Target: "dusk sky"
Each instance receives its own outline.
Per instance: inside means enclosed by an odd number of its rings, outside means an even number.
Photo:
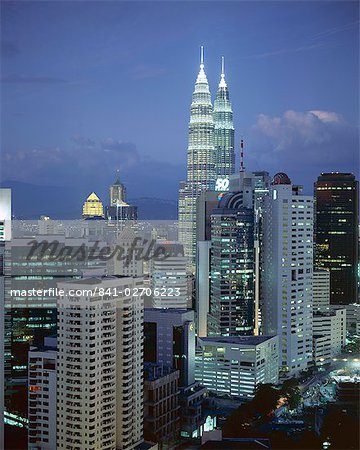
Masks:
[[[186,175],[187,133],[191,96],[199,65],[199,45],[205,45],[205,67],[213,98],[219,81],[221,55],[225,56],[227,80],[234,113],[236,146],[242,136],[245,141],[245,165],[248,170],[286,171],[294,183],[303,184],[307,192],[311,192],[313,182],[321,171],[358,171],[359,73],[359,2],[292,2],[53,2],[1,2],[2,21],[1,182],[12,180],[44,186],[73,187],[85,194],[92,190],[104,197],[118,170],[131,198],[148,196],[176,200],[179,182]]]

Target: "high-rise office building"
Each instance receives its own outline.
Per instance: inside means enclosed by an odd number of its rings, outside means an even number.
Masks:
[[[205,192],[200,195],[197,203],[197,249],[196,296],[197,328],[198,336],[204,337],[207,336],[208,315],[210,307],[209,303],[211,278],[208,276],[211,271],[211,221],[212,213],[218,206],[224,196],[230,195],[228,191],[238,194],[237,195],[239,206],[244,207],[253,212],[254,223],[253,228],[254,251],[253,252],[254,262],[253,267],[254,289],[254,327],[253,331],[255,335],[259,334],[259,330],[261,323],[260,286],[261,271],[262,237],[263,239],[262,225],[264,210],[264,199],[268,195],[269,191],[270,178],[268,172],[247,172],[243,170],[238,173],[230,175],[229,182],[229,186],[225,191],[221,190],[214,192]]]
[[[145,363],[144,368],[144,437],[147,441],[159,443],[161,448],[171,447],[176,442],[179,437],[180,431],[180,420],[179,391],[178,387],[179,371],[167,366],[161,364]]]
[[[300,186],[292,185],[288,176],[283,173],[279,173],[274,176],[269,194],[265,199],[263,254],[262,278],[263,334],[279,336],[279,361],[280,369],[291,376],[307,368],[312,359],[312,294],[313,272],[313,197],[302,195]]]
[[[4,448],[4,398],[5,382],[4,384],[5,370],[4,358],[5,350],[5,274],[6,276],[5,267],[5,255],[6,251],[5,247],[5,243],[11,239],[11,190],[3,188],[0,191],[0,448]]]
[[[63,230],[61,228],[61,222],[56,220],[52,220],[49,216],[46,216],[42,215],[38,221],[38,231],[40,235],[51,235],[64,234]]]
[[[117,204],[126,203],[126,188],[123,183],[121,183],[119,175],[119,172],[117,172],[117,176],[116,180],[114,184],[110,186],[109,192],[110,200],[110,206],[116,206]]]
[[[187,273],[187,261],[184,255],[183,245],[177,242],[171,241],[157,241],[154,251],[154,256],[151,261],[150,268],[152,299],[152,304],[153,308],[165,308],[186,309],[190,306],[190,292],[189,277]],[[161,250],[159,255],[157,249]]]
[[[222,57],[222,64],[221,77],[216,95],[216,98],[214,102],[214,131],[215,153],[215,169],[216,179],[219,180],[229,179],[229,176],[234,173],[235,169],[234,129],[233,120],[232,108],[229,96],[228,86],[225,80],[225,76],[224,57]]]
[[[147,248],[142,245],[142,240],[130,226],[125,226],[119,233],[111,248],[112,252],[118,251],[114,253],[114,257],[110,258],[107,264],[108,273],[111,275],[122,276],[143,276],[143,258],[138,258],[138,252],[146,252]]]
[[[324,308],[329,307],[330,303],[330,271],[326,269],[314,269],[313,274],[313,309],[315,310],[319,308]]]
[[[109,193],[109,197],[110,203],[108,207],[106,207],[106,216],[108,220],[115,221],[120,221],[137,220],[137,206],[131,205],[126,202],[126,188],[123,183],[122,184],[118,175],[116,180],[114,184],[110,186]]]
[[[313,331],[314,335],[318,335],[326,336],[330,342],[331,356],[337,356],[342,350],[346,343],[346,308],[339,309],[341,308],[324,308],[314,311],[313,320]]]
[[[207,390],[195,382],[195,334],[194,311],[181,309],[162,309],[146,308],[144,315],[144,360],[147,362],[155,363],[171,367],[178,370],[180,374],[179,379],[181,415],[181,436],[186,437],[199,437],[203,424],[202,403]]]
[[[220,193],[215,191],[206,191],[201,193],[197,201],[196,232],[197,230],[196,275],[195,281],[196,283],[195,292],[196,328],[198,336],[207,336],[207,325],[209,309],[210,287],[210,280],[211,242],[211,216],[213,209],[217,207]]]
[[[83,205],[83,211],[82,215],[84,219],[102,219],[104,216],[104,210],[103,205],[100,199],[95,193],[96,192],[92,192],[87,198]]]
[[[8,275],[8,285],[5,298],[6,314],[5,331],[6,329],[5,352],[6,378],[6,401],[8,411],[26,419],[28,410],[26,393],[24,389],[28,371],[28,352],[31,345],[38,346],[43,344],[44,337],[56,334],[57,320],[57,301],[53,291],[59,281],[69,279],[80,279],[85,270],[95,266],[99,270],[106,264],[98,258],[88,258],[91,246],[85,239],[66,237],[62,235],[34,235],[30,237],[14,237],[8,244],[6,259]],[[32,294],[31,289],[36,289]],[[78,254],[75,258],[71,256]]]
[[[29,368],[28,375],[28,450],[56,450],[57,423],[57,374],[56,370],[57,356],[57,342],[56,337],[47,337],[44,341],[44,345],[37,347],[31,347],[28,355],[29,361],[28,366]]]
[[[210,307],[208,325],[208,335],[215,336],[228,336],[251,335],[254,331],[254,218],[252,209],[243,207],[243,192],[233,193],[228,192],[220,199],[218,208],[214,209],[211,218],[211,258],[210,271],[211,275],[210,292]]]
[[[143,308],[141,297],[133,295],[134,289],[142,287],[142,279],[129,277],[112,277],[93,277],[72,282],[59,283],[58,287],[64,290],[64,295],[60,295],[58,313],[57,403],[57,422],[58,426],[57,449],[80,448],[89,450],[102,449],[134,449],[142,442],[143,414]]]
[[[358,302],[358,245],[359,227],[358,182],[352,173],[333,173],[322,173],[315,183],[316,214],[315,221],[315,235],[316,251],[315,256],[316,266],[330,269],[330,303],[345,305]]]
[[[194,264],[196,252],[196,200],[202,191],[213,190],[215,183],[215,163],[214,140],[214,125],[213,110],[208,81],[204,69],[203,47],[201,50],[200,70],[195,83],[195,89],[193,93],[191,107],[189,127],[187,166],[187,180],[180,183],[179,200],[179,241],[184,244],[185,255],[189,258],[191,263]]]
[[[199,338],[196,353],[195,378],[210,391],[218,395],[226,395],[237,398],[249,399],[254,396],[257,385],[267,383],[276,384],[278,380],[278,336],[238,336],[236,337],[209,337]]]
[[[233,192],[242,192],[243,198],[243,206],[253,210],[254,220],[254,296],[255,300],[254,305],[254,334],[257,335],[261,332],[261,317],[262,313],[261,296],[261,276],[262,272],[261,268],[263,264],[262,258],[263,256],[263,223],[265,199],[269,195],[270,177],[268,172],[264,171],[246,172],[243,167],[240,172],[231,176],[230,177],[229,189]]]
[[[144,333],[145,337],[144,346],[144,361],[161,364],[172,367],[180,371],[179,386],[187,386],[194,383],[195,336],[194,315],[194,311],[183,309],[162,309],[146,308],[144,314]]]

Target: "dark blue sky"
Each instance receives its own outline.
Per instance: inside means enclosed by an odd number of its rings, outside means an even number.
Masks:
[[[63,2],[2,2],[2,180],[14,180],[41,185],[82,187],[85,194],[90,188],[103,195],[119,167],[130,197],[151,196],[173,199],[177,198],[178,182],[185,176],[189,109],[194,82],[198,71],[199,45],[205,45],[205,66],[213,97],[218,83],[221,54],[226,57],[226,75],[234,110],[237,144],[241,135],[246,141],[246,165],[249,170],[287,171],[294,182],[304,184],[307,191],[321,170],[357,170],[359,100],[359,11],[357,2],[144,2]]]

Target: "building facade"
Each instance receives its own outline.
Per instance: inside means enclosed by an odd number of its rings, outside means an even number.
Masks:
[[[64,290],[64,295],[60,296],[58,308],[57,417],[57,449],[120,449],[135,449],[143,440],[143,309],[141,296],[132,296],[133,289],[142,287],[142,278],[120,277],[93,277],[67,283],[59,283],[58,287]],[[123,294],[117,297],[112,294],[115,289]]]
[[[29,359],[28,386],[28,450],[56,450],[57,422],[57,375],[56,371],[57,355],[57,345],[56,338],[49,337],[44,339],[44,346],[40,347],[31,347],[28,355]]]
[[[323,308],[315,311],[313,317],[313,333],[317,335],[327,336],[330,340],[331,352],[331,357],[340,354],[346,343],[346,309]]]
[[[292,185],[287,175],[283,173],[279,173],[274,176],[269,194],[265,201],[262,278],[262,326],[264,335],[279,335],[279,358],[280,370],[290,376],[295,375],[308,367],[312,360],[312,296],[313,274],[313,197],[302,195],[300,186]]]
[[[175,368],[180,371],[179,386],[188,386],[194,383],[195,379],[194,374],[195,352],[195,334],[194,311],[189,309],[162,309],[146,308],[144,314],[144,333],[145,337],[144,346],[144,358],[145,362],[152,362]]]
[[[184,244],[185,255],[188,257],[190,262],[194,265],[196,252],[196,201],[202,191],[213,190],[215,185],[215,162],[214,139],[214,125],[213,110],[210,91],[208,81],[204,69],[203,47],[201,49],[200,69],[195,83],[195,87],[192,98],[189,127],[187,167],[187,177],[186,181],[180,183],[179,200],[179,241]]]
[[[269,383],[274,384],[278,383],[278,336],[271,337],[265,336],[242,336],[240,337],[211,337],[199,338],[196,353],[195,378],[211,392],[217,395],[246,399],[253,398],[256,387],[260,384]]]
[[[122,184],[118,175],[116,180],[114,184],[110,186],[109,191],[109,200],[110,204],[106,208],[106,218],[110,221],[133,221],[137,220],[137,206],[131,205],[126,202],[126,188],[123,183]]]
[[[100,219],[104,218],[104,210],[103,205],[100,199],[95,193],[96,192],[92,192],[87,198],[83,205],[83,211],[82,215],[84,219]]]
[[[197,201],[197,216],[196,221],[197,241],[195,289],[195,302],[197,335],[203,337],[207,336],[207,330],[209,309],[210,289],[210,278],[211,246],[211,216],[213,209],[217,207],[220,193],[215,191],[208,191],[201,193]]]
[[[315,235],[316,249],[315,259],[317,267],[326,268],[330,271],[330,303],[334,305],[339,304],[344,305],[358,302],[358,258],[359,246],[358,242],[359,230],[358,182],[352,173],[323,173],[318,177],[314,187],[315,191],[316,219]]]
[[[5,340],[8,340],[5,334],[5,288],[6,284],[5,281],[6,271],[5,267],[6,253],[6,242],[11,240],[11,236],[12,232],[11,227],[11,189],[2,188],[0,191],[0,337],[1,335],[0,344],[0,448],[4,448],[4,412],[5,404],[4,400],[5,382],[5,353],[6,349],[5,344]]]
[[[324,308],[329,307],[330,303],[330,271],[326,269],[314,269],[313,274],[313,309]]]
[[[178,379],[179,381],[179,371],[175,370],[170,367],[151,363],[145,363],[144,368],[144,438],[148,441],[158,443],[161,448],[171,447],[178,439],[180,434],[180,413]]]
[[[233,122],[232,106],[230,101],[228,87],[225,79],[224,56],[222,62],[221,78],[218,87],[214,104],[214,132],[215,154],[215,172],[216,180],[222,180],[229,179],[230,175],[234,173],[235,169],[234,127]]]
[[[228,192],[219,201],[218,208],[214,209],[211,218],[211,256],[210,307],[208,325],[208,335],[236,336],[253,334],[254,330],[254,222],[253,209],[243,208],[243,192],[235,193]]]
[[[154,251],[154,256],[151,261],[150,266],[152,301],[152,308],[165,308],[186,309],[191,306],[190,301],[190,294],[189,277],[187,271],[187,260],[184,254],[183,244],[173,241],[163,241],[159,240],[156,244]]]
[[[313,350],[314,364],[317,368],[331,363],[332,356],[331,343],[331,335],[313,334]]]

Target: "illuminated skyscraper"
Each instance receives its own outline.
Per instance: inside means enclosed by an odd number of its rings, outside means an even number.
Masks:
[[[201,47],[201,53],[200,70],[195,83],[195,87],[192,98],[189,127],[187,171],[187,180],[180,183],[179,200],[179,240],[184,244],[185,254],[193,263],[196,252],[196,201],[201,192],[214,189],[215,179],[214,125],[213,111],[209,86],[204,69],[203,47]]]
[[[117,173],[117,178],[114,184],[110,186],[109,195],[110,193],[110,206],[115,206],[119,204],[125,203],[126,193],[126,189],[124,185],[120,182],[119,173]]]
[[[219,202],[218,208],[214,209],[211,218],[211,222],[210,307],[208,319],[208,335],[215,336],[219,335],[226,336],[252,335],[254,331],[254,218],[252,209],[243,207],[243,193],[229,193],[224,195]]]
[[[235,165],[234,136],[233,114],[227,84],[225,80],[224,61],[224,56],[222,59],[222,67],[221,76],[214,104],[214,131],[215,153],[215,167],[216,179],[220,179],[229,178],[230,175],[234,173]]]
[[[4,322],[5,318],[5,242],[11,240],[11,189],[0,189],[0,448],[4,448],[4,374],[5,330],[5,326]]]
[[[110,186],[109,192],[110,204],[106,209],[106,216],[108,220],[120,221],[131,220],[137,220],[137,206],[131,205],[126,202],[126,189],[125,185],[121,182],[118,174],[117,178],[114,184]]]
[[[358,228],[359,222],[358,215],[359,211],[358,200],[358,182],[352,173],[323,173],[318,178],[315,184],[316,212],[316,220],[315,233],[316,249],[315,260],[317,266],[330,270],[330,303],[346,305],[357,302],[358,280]]]
[[[87,198],[83,205],[83,218],[86,219],[90,219],[103,218],[104,214],[103,205],[101,201],[97,195],[93,191]]]
[[[312,361],[312,309],[313,297],[312,293],[313,273],[313,197],[303,195],[301,186],[292,185],[291,181],[285,173],[278,173],[274,177],[269,190],[269,195],[264,198],[264,228],[262,272],[261,280],[262,288],[262,329],[264,335],[279,335],[279,365],[281,371],[286,372],[288,376],[293,376],[308,368]]]

